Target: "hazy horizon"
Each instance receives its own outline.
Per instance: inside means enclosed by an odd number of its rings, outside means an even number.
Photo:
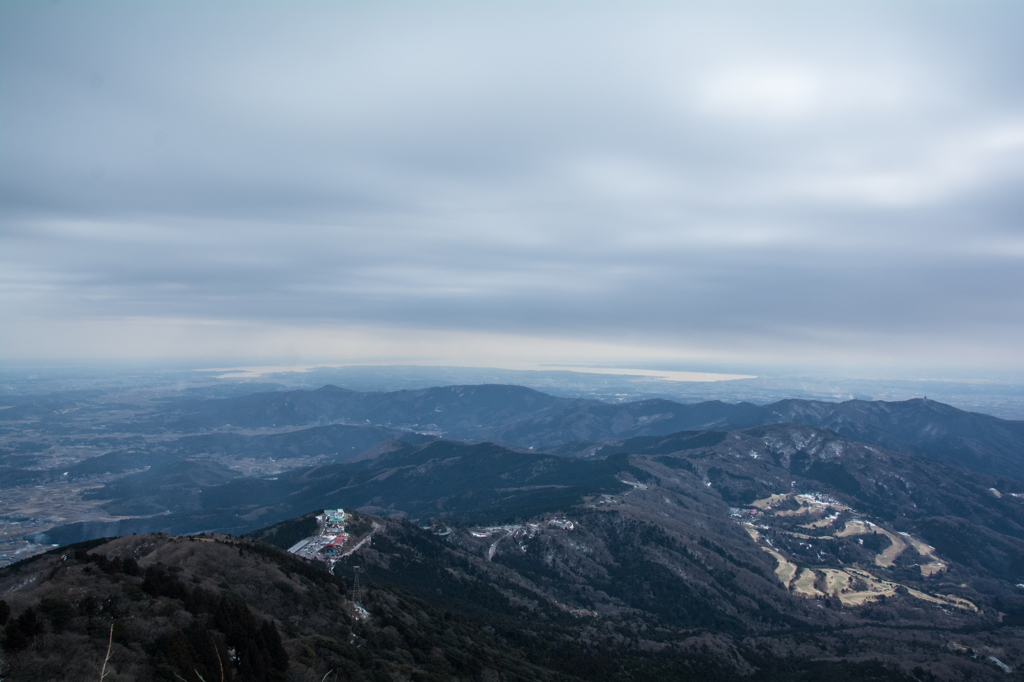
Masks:
[[[1018,376],[936,376],[905,374],[900,376],[866,373],[844,375],[820,366],[811,373],[806,366],[761,367],[759,375],[722,374],[722,367],[706,366],[707,372],[659,372],[654,370],[588,367],[466,367],[438,365],[343,365],[326,362],[297,363],[265,358],[236,363],[227,358],[199,360],[97,360],[89,362],[49,361],[0,361],[0,407],[15,405],[44,396],[56,396],[68,391],[84,395],[136,395],[146,400],[156,396],[222,397],[280,390],[316,390],[330,384],[354,391],[385,392],[457,385],[505,384],[522,386],[561,397],[598,399],[612,404],[658,398],[689,404],[717,400],[729,403],[750,402],[762,405],[790,398],[842,403],[850,399],[896,401],[926,397],[961,409],[1013,420],[1024,420],[1024,381]],[[755,371],[749,367],[732,370]]]

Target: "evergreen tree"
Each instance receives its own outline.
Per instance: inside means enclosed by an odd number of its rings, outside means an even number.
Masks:
[[[18,617],[6,625],[2,642],[3,650],[10,652],[15,652],[27,649],[33,638],[44,632],[43,622],[37,616],[36,612],[30,607]]]

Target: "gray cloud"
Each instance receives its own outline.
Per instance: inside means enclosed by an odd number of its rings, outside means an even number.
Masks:
[[[210,354],[209,325],[243,325],[253,339],[294,335],[289,353],[323,353],[323,345],[302,345],[308,329],[410,330],[403,358],[418,358],[413,331],[529,337],[530,358],[543,358],[544,339],[607,344],[602,356],[800,361],[804,356],[853,363],[1020,366],[1024,334],[1024,235],[1019,187],[1024,179],[1024,50],[1016,34],[1024,9],[996,4],[757,3],[574,7],[567,3],[530,6],[413,5],[150,5],[6,3],[0,11],[0,309],[10,324],[0,339],[3,356],[131,354],[132,348],[105,343],[105,334],[129,337],[141,319],[177,329],[177,354]],[[268,354],[285,346],[254,341],[239,350]],[[84,325],[105,330],[77,336]]]

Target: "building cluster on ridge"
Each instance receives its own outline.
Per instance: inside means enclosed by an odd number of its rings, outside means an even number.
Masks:
[[[321,514],[317,516],[318,529],[316,534],[300,541],[288,549],[289,552],[307,559],[324,561],[333,566],[333,561],[341,556],[350,537],[346,532],[346,523],[348,516],[342,508],[334,510],[326,510]]]

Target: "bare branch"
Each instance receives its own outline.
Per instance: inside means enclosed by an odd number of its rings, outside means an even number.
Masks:
[[[220,674],[220,678],[221,682],[225,682],[224,679],[224,672],[219,650],[217,644],[212,635],[207,631],[208,636],[210,640],[213,645],[217,660],[219,668]]]
[[[112,644],[112,637],[114,626],[114,624],[112,620],[109,636],[108,643],[108,647],[101,671],[100,682],[103,682],[106,674],[106,668],[111,654]]]

